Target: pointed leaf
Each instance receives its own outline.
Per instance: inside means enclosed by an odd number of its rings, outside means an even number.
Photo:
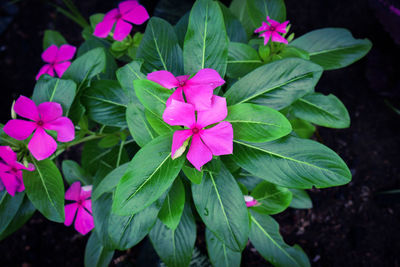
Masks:
[[[157,136],[157,135],[152,128],[147,120],[145,116],[145,109],[141,103],[129,103],[126,110],[126,121],[131,134],[136,143],[141,147],[145,146],[148,143]]]
[[[164,203],[157,217],[170,229],[175,230],[179,223],[183,212],[185,201],[185,190],[182,181],[178,178],[174,182],[165,198]]]
[[[12,196],[5,190],[4,190],[0,192],[0,233],[2,233],[6,229],[17,213],[23,201],[25,194],[24,192],[16,192],[14,196]]]
[[[292,203],[291,201],[290,206],[291,208],[302,209],[309,209],[313,207],[312,201],[308,194],[305,190],[297,189],[288,189],[292,192],[293,196]]]
[[[84,261],[85,267],[104,267],[108,266],[111,261],[114,254],[114,251],[105,249],[102,244],[99,240],[97,236],[96,232],[92,232],[88,241],[86,245],[85,252]]]
[[[105,193],[110,192],[115,188],[125,173],[129,165],[129,163],[125,163],[116,168],[109,173],[107,175],[94,189],[92,193],[91,200],[95,200]]]
[[[241,258],[241,253],[234,251],[230,249],[222,242],[206,227],[206,237],[207,249],[210,260],[213,266],[217,267],[221,266],[238,267],[240,266]]]
[[[45,30],[43,40],[43,50],[46,50],[49,46],[53,45],[53,44],[58,46],[59,47],[64,44],[67,44],[67,42],[63,36],[58,31],[50,30]]]
[[[254,188],[251,193],[251,196],[258,201],[259,204],[250,208],[262,214],[271,214],[271,215],[279,213],[285,210],[290,204],[292,200],[292,193],[287,188],[283,187],[270,183],[266,181],[263,181]]]
[[[85,171],[85,170],[80,167],[78,163],[72,160],[64,160],[62,163],[62,172],[66,181],[67,181],[69,185],[77,181],[79,181],[84,185],[91,185],[92,183],[92,177],[89,176]]]
[[[218,3],[223,14],[225,24],[228,37],[231,43],[232,42],[236,42],[247,43],[247,36],[245,30],[242,25],[241,23],[231,11],[230,9],[220,2],[218,2]]]
[[[246,8],[251,20],[253,23],[254,29],[259,27],[262,25],[262,21],[266,21],[266,17],[268,16],[272,19],[283,23],[286,19],[286,9],[285,4],[283,0],[246,0]]]

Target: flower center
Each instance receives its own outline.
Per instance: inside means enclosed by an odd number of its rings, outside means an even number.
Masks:
[[[80,198],[77,202],[78,205],[82,205],[83,204],[83,200],[81,199]]]
[[[275,31],[277,29],[273,26],[270,26],[269,30],[271,31]]]
[[[180,87],[183,87],[185,85],[185,81],[180,81],[179,84]]]
[[[117,14],[115,18],[118,20],[122,18],[122,16],[119,12],[119,14]]]
[[[194,134],[198,134],[200,130],[196,127],[192,129],[192,133]]]
[[[17,173],[19,171],[14,167],[12,167],[11,170],[12,172]]]
[[[40,121],[37,121],[37,125],[39,126],[43,126],[44,122],[42,120],[38,120]]]

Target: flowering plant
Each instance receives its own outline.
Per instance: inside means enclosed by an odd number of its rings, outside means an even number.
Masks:
[[[351,180],[351,174],[345,163],[335,152],[318,142],[309,139],[316,129],[314,125],[332,128],[347,128],[350,123],[348,112],[340,100],[333,95],[325,95],[315,92],[316,85],[323,72],[347,66],[364,56],[372,46],[368,40],[354,39],[348,30],[337,28],[315,30],[295,39],[286,16],[286,9],[283,0],[234,0],[229,8],[214,0],[197,0],[190,11],[174,26],[163,19],[149,16],[145,8],[135,0],[127,0],[105,14],[96,14],[90,17],[90,25],[81,17],[84,42],[77,48],[68,44],[62,35],[55,31],[45,31],[43,59],[47,63],[38,72],[36,85],[31,98],[20,96],[12,106],[12,118],[2,127],[0,145],[0,238],[4,239],[24,224],[36,210],[52,221],[72,225],[83,235],[90,233],[85,254],[85,265],[90,266],[104,266],[109,263],[115,250],[126,250],[136,245],[148,235],[156,252],[167,266],[189,266],[196,241],[196,224],[204,228],[209,259],[213,266],[240,266],[242,252],[250,243],[270,263],[277,266],[310,266],[308,258],[298,245],[290,246],[284,242],[279,232],[279,226],[272,216],[290,208],[308,209],[313,206],[305,189],[330,187],[346,184]],[[62,160],[57,156],[83,143],[80,164],[72,160]],[[144,34],[137,32],[131,37],[133,27],[148,22]]]

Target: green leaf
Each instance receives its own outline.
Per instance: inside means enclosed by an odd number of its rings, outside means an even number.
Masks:
[[[236,163],[253,175],[275,184],[291,188],[296,188],[305,189],[314,187],[321,188],[342,185],[348,183],[351,179],[351,174],[348,168],[344,162],[337,154],[327,147],[317,142],[310,140],[288,136],[275,141],[264,143],[251,143],[234,140],[234,152],[232,156]]]
[[[259,27],[262,25],[262,21],[266,21],[266,17],[268,16],[272,19],[283,23],[286,19],[286,9],[285,4],[283,0],[246,0],[246,8],[254,27],[254,29]]]
[[[115,134],[111,134],[104,137],[99,141],[98,145],[102,148],[108,148],[112,147],[116,145],[121,141],[121,137],[119,135]]]
[[[308,60],[310,60],[310,57],[307,51],[304,50],[293,46],[285,46],[282,51],[275,55],[279,58],[288,58],[293,57],[302,58]],[[268,47],[267,45],[266,47]]]
[[[286,117],[279,112],[275,110],[265,106],[244,103],[228,107],[228,115],[225,120],[232,124],[235,139],[253,142],[264,142],[274,140],[280,138],[289,134],[292,130],[290,122],[286,118]]]
[[[125,114],[127,105],[129,100],[126,94],[117,81],[111,80],[101,80],[97,81],[93,81],[90,87],[86,90],[82,97],[82,103],[86,106],[88,117],[97,122],[107,126],[126,127],[126,119]]]
[[[87,267],[105,267],[109,266],[110,263],[114,254],[114,251],[105,249],[97,236],[96,232],[92,232],[88,241],[86,245],[84,259],[84,266]]]
[[[316,129],[315,126],[308,122],[304,120],[300,119],[291,119],[290,122],[292,126],[294,132],[298,137],[308,139],[312,137]]]
[[[21,192],[16,192],[14,196],[12,196],[5,190],[4,190],[0,192],[0,233],[2,233],[7,227],[13,219],[16,214],[18,211],[23,201],[25,193]]]
[[[110,192],[115,188],[125,173],[129,165],[129,163],[125,163],[116,168],[109,173],[107,175],[94,189],[92,193],[92,200],[95,200],[105,193]]]
[[[36,209],[35,208],[32,204],[27,197],[24,197],[23,201],[14,217],[8,225],[7,228],[2,231],[0,235],[0,241],[5,239],[7,237],[16,231],[20,228],[31,218],[34,213]]]
[[[51,30],[45,30],[44,34],[43,43],[43,50],[46,50],[49,46],[53,45],[53,44],[58,46],[59,47],[64,44],[67,44],[67,42],[63,36],[57,31]]]
[[[55,78],[47,75],[43,75],[36,84],[34,89],[32,98],[35,103],[38,104],[45,102],[56,102],[61,104],[63,111],[63,115],[67,114],[72,104],[75,97],[76,91],[76,85],[73,81]]]
[[[203,171],[199,171],[194,168],[192,168],[187,166],[183,166],[182,170],[184,174],[191,182],[196,184],[200,184],[202,180],[204,174]]]
[[[227,67],[227,76],[233,78],[237,78],[242,77],[262,65],[262,62],[259,56],[257,51],[249,45],[241,43],[234,42],[230,42],[229,45]]]
[[[260,213],[265,214],[271,214],[271,215],[279,213],[285,210],[290,204],[292,200],[292,193],[287,188],[283,187],[264,181],[263,181],[254,188],[251,193],[251,196],[255,198],[260,204],[250,208]]]
[[[174,27],[180,47],[183,47],[183,45],[189,21],[189,18],[190,12],[188,12],[182,17],[181,17]]]
[[[245,30],[247,37],[249,37],[253,34],[254,28],[251,20],[249,14],[248,16],[246,5],[246,1],[240,0],[233,0],[230,5],[229,8],[232,13],[233,14],[238,18],[242,25]]]
[[[236,181],[223,164],[221,164],[220,172],[216,173],[206,172],[201,184],[200,185],[192,184],[192,189],[193,199],[198,213],[209,230],[228,247],[235,251],[239,251],[243,250],[248,240],[249,224],[249,219],[247,214],[247,210],[242,193]]]
[[[120,215],[128,215],[137,213],[147,207],[161,196],[171,185],[179,173],[183,165],[185,158],[183,157],[173,160],[171,157],[171,149],[172,139],[170,135],[159,137],[153,140],[137,152],[130,164],[126,173],[118,184],[115,194],[115,198],[113,204],[113,212]]]
[[[230,249],[214,235],[211,231],[206,228],[206,241],[208,254],[211,262],[213,266],[222,266],[239,267],[241,260],[241,253],[234,251]]]
[[[125,91],[126,94],[128,95],[132,102],[138,102],[138,99],[137,101],[133,101],[137,99],[134,89],[133,84],[134,79],[135,80],[146,79],[146,76],[141,72],[141,68],[144,61],[137,59],[125,65],[117,70],[116,75],[119,82],[121,86]]]
[[[185,190],[182,181],[178,178],[174,182],[165,198],[164,203],[157,217],[170,229],[175,230],[179,223],[183,212],[185,201]]]
[[[246,43],[247,41],[247,36],[245,30],[242,25],[241,22],[237,19],[235,15],[233,15],[230,9],[220,2],[218,2],[218,3],[223,14],[225,24],[228,37],[230,41],[231,42],[235,42]]]
[[[112,214],[111,213],[112,200],[113,196],[112,193],[107,193],[102,195],[96,199],[92,199],[92,207],[93,213],[92,213],[94,221],[95,226],[94,231],[97,235],[99,241],[105,249],[109,251],[114,250],[118,247],[112,240],[108,232],[108,226],[109,220]]]
[[[342,102],[335,96],[331,94],[325,95],[318,93],[312,93],[301,98],[294,103],[293,103],[291,111],[293,115],[304,120],[311,122],[318,125],[333,128],[346,128],[350,126],[350,117],[346,108]]]
[[[149,142],[156,137],[156,133],[152,130],[145,116],[145,111],[143,105],[135,103],[129,103],[126,112],[126,121],[131,134],[137,144],[141,147],[145,146]]]
[[[251,223],[250,240],[253,245],[262,256],[273,265],[278,267],[280,266],[284,267],[289,266],[310,266],[307,256],[298,245],[291,247],[284,242],[279,232],[279,225],[273,218],[267,215],[263,214],[262,215],[250,209],[251,217]]]
[[[182,267],[189,266],[191,260],[196,238],[196,225],[189,205],[187,204],[184,209],[181,220],[177,228],[173,230],[164,225],[160,220],[157,220],[156,224],[150,232],[149,236],[155,250],[165,264],[169,267]]]
[[[167,134],[176,130],[180,130],[182,128],[179,126],[171,126],[166,123],[165,123],[163,119],[157,116],[153,113],[146,109],[145,112],[145,116],[148,122],[158,135],[162,135]]]
[[[302,209],[309,209],[313,207],[312,201],[308,194],[305,190],[297,189],[288,189],[292,192],[293,196],[292,203],[291,201],[290,206],[291,208]]]
[[[322,73],[322,69],[320,66],[299,58],[289,58],[270,63],[262,66],[249,73],[238,81],[229,89],[225,95],[228,105],[237,104],[247,102],[268,106],[277,110],[285,108],[298,99],[308,93],[312,92]]]
[[[147,109],[155,115],[161,118],[164,111],[166,107],[166,102],[173,92],[172,90],[169,90],[154,82],[147,80],[135,80],[134,85],[135,91],[138,98],[145,108]]]
[[[35,166],[35,171],[23,171],[23,177],[24,183],[28,197],[34,206],[48,219],[55,222],[64,222],[64,186],[61,174],[55,164],[49,159],[38,161],[35,158],[31,157],[31,161]]]
[[[185,72],[187,74],[193,74],[199,71],[200,69],[209,68],[216,70],[222,77],[224,77],[226,70],[228,50],[228,45],[229,41],[227,35],[225,27],[223,15],[217,2],[209,0],[198,0],[194,4],[190,14],[187,32],[185,38],[183,51]]]
[[[173,27],[166,21],[160,18],[152,17],[147,24],[146,30],[141,43],[137,51],[137,58],[144,58],[143,69],[146,73],[152,72],[154,70],[167,70],[176,75],[183,74],[183,67],[182,50],[178,43],[177,37]]]
[[[306,50],[309,54],[312,61],[322,66],[326,70],[331,70],[345,67],[355,62],[367,54],[372,47],[372,43],[367,39],[355,39],[347,29],[339,28],[325,28],[312,31],[295,39],[291,44],[292,45],[300,48]]]
[[[66,181],[67,181],[69,185],[77,181],[79,181],[84,185],[91,185],[92,183],[92,177],[89,176],[85,171],[85,170],[80,167],[78,163],[72,160],[63,160],[62,165],[62,172]]]

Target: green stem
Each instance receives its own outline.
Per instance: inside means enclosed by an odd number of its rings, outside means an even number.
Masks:
[[[121,142],[120,146],[117,160],[116,164],[116,168],[119,167],[122,153],[123,146],[124,148],[125,141],[121,141]]]
[[[55,154],[54,154],[49,158],[52,160],[63,152],[70,147],[86,142],[104,137],[105,135],[98,134],[96,135],[92,135],[84,137],[81,139],[70,142],[63,145],[59,146],[59,150],[57,150]]]

